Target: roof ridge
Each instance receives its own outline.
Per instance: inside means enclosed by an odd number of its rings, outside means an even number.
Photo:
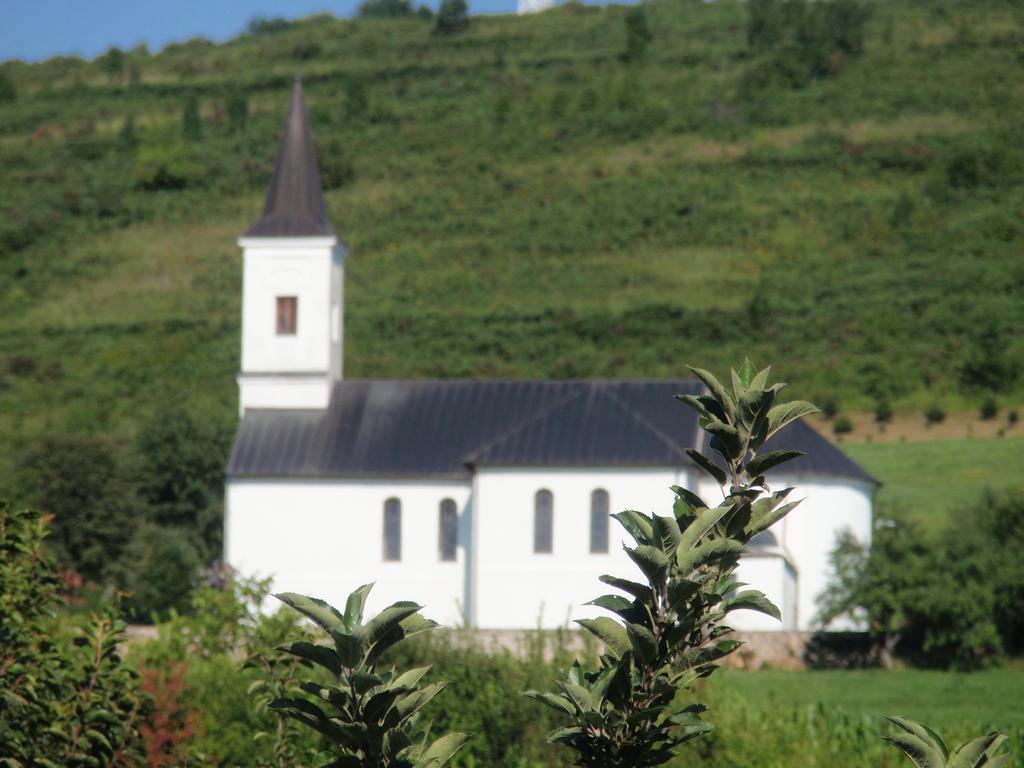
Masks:
[[[468,464],[473,463],[475,458],[488,451],[492,448],[510,439],[527,427],[537,422],[545,419],[554,411],[562,407],[573,400],[579,398],[582,394],[582,388],[574,387],[564,396],[534,415],[510,427],[484,444],[475,448],[463,456],[464,463]]]
[[[673,451],[680,454],[680,458],[688,458],[685,449],[680,449],[677,442],[667,435],[662,432],[660,428],[650,423],[648,420],[638,413],[619,397],[611,392],[600,391],[599,394],[607,398],[616,404],[641,426],[651,433]]]

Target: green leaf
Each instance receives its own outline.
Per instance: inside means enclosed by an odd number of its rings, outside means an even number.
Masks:
[[[734,597],[725,601],[722,610],[726,613],[736,610],[753,610],[781,620],[781,612],[762,592],[752,590],[739,593]]]
[[[644,544],[649,543],[653,535],[653,524],[647,516],[635,510],[627,510],[610,515],[617,520],[626,530],[638,544]]]
[[[376,643],[387,633],[397,627],[405,619],[421,610],[422,606],[414,602],[406,601],[399,601],[384,609],[364,625],[356,629],[353,633],[367,648],[371,647]]]
[[[547,737],[549,742],[554,743],[570,743],[584,731],[581,727],[574,726],[561,728],[551,732]]]
[[[658,541],[658,545],[664,551],[669,554],[673,553],[678,545],[681,536],[681,532],[677,520],[673,517],[654,515],[654,523],[655,535]]]
[[[630,580],[623,579],[609,575],[601,575],[598,579],[604,583],[622,590],[640,600],[647,600],[652,599],[653,594],[650,587]]]
[[[1006,740],[1006,736],[998,732],[993,732],[984,736],[976,738],[964,744],[956,750],[950,768],[975,768],[982,765],[988,768],[996,752]]]
[[[330,633],[346,633],[343,616],[336,609],[322,600],[293,593],[278,593],[275,597],[306,616],[323,629]]]
[[[714,508],[703,511],[681,534],[676,554],[677,560],[681,554],[686,552],[693,548],[698,542],[705,535],[721,521],[723,517],[733,510],[733,503],[727,501]]]
[[[630,623],[625,627],[630,644],[635,656],[645,663],[650,663],[656,660],[658,655],[658,642],[654,635],[647,627],[634,623]]]
[[[918,765],[924,768],[930,768],[934,765],[938,768],[944,768],[949,757],[948,750],[941,737],[926,725],[905,718],[894,716],[886,716],[886,719],[901,729],[904,733],[885,738],[896,746]]]
[[[708,506],[701,498],[689,490],[679,485],[674,485],[670,488],[679,498],[680,501],[684,502],[692,513],[696,513],[702,509],[706,509]]]
[[[607,617],[601,617],[594,619],[582,619],[575,622],[601,640],[612,654],[619,657],[623,656],[631,650],[632,646],[625,628],[617,622]]]
[[[299,641],[286,646],[280,646],[278,650],[309,661],[328,670],[336,677],[340,674],[341,665],[337,654],[333,648],[303,641]]]
[[[634,548],[624,547],[627,554],[637,565],[652,584],[659,582],[663,577],[670,561],[667,555],[661,550],[653,546],[641,545]]]
[[[713,374],[703,369],[688,366],[689,370],[700,379],[708,389],[712,396],[725,408],[727,415],[732,415],[735,402],[725,388]]]
[[[466,733],[452,732],[433,742],[416,764],[416,768],[439,768],[449,761],[463,746],[467,739]]]
[[[700,566],[720,560],[726,557],[737,556],[744,552],[744,548],[741,542],[731,539],[712,539],[684,553],[678,551],[677,556],[678,567],[681,574],[688,574]]]
[[[717,438],[722,444],[732,459],[738,459],[743,446],[742,440],[736,427],[718,420],[709,420],[703,426],[707,432]]]
[[[551,708],[566,714],[572,715],[576,715],[576,709],[568,698],[564,695],[533,690],[523,691],[524,696],[539,702]]]
[[[365,605],[366,599],[375,584],[369,583],[359,587],[347,597],[343,620],[346,628],[350,633],[361,624]]]
[[[747,470],[748,474],[752,477],[758,476],[783,463],[799,457],[806,453],[798,450],[779,450],[759,455],[748,463]]]
[[[768,429],[765,440],[788,424],[807,415],[819,412],[817,407],[807,401],[793,401],[776,405],[768,411]]]
[[[725,470],[720,467],[712,460],[695,449],[686,449],[687,455],[691,458],[698,467],[702,469],[708,474],[721,486],[727,485],[728,480],[728,476]]]
[[[773,509],[769,509],[760,513],[755,512],[752,516],[751,520],[747,527],[746,531],[751,537],[769,528],[789,513],[793,509],[800,504],[800,499],[783,505]]]
[[[745,358],[743,363],[738,372],[739,380],[745,390],[750,388],[757,375],[757,370],[749,358]],[[739,397],[739,392],[736,396]]]
[[[600,596],[586,603],[586,605],[593,605],[610,611],[618,614],[622,612],[630,612],[633,608],[633,602],[619,595],[613,595],[609,594]]]

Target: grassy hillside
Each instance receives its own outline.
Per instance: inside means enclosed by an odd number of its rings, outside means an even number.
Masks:
[[[645,8],[653,39],[641,61],[623,62],[625,8],[568,5],[537,16],[478,18],[464,35],[432,36],[426,21],[310,18],[274,34],[244,35],[222,46],[195,40],[159,52],[131,51],[121,72],[71,58],[0,65],[18,95],[0,106],[0,411],[0,478],[9,477],[16,453],[45,433],[100,433],[123,443],[158,402],[180,400],[210,422],[233,424],[239,343],[240,261],[234,238],[259,212],[292,74],[303,74],[335,226],[351,250],[346,284],[346,373],[353,376],[678,377],[688,362],[719,368],[746,354],[772,361],[803,395],[837,397],[843,408],[867,409],[882,398],[901,408],[973,408],[984,393],[969,372],[996,368],[1002,403],[1019,402],[1023,389],[1010,373],[1024,358],[1024,267],[1024,171],[1018,128],[1024,120],[1022,10],[997,0],[972,4],[969,15],[952,2],[872,2],[863,55],[831,56],[826,74],[796,83],[781,53],[748,48],[745,3],[660,0]],[[192,96],[199,100],[202,136],[183,136],[181,113]],[[243,95],[249,110],[244,128],[231,119],[230,101]]]

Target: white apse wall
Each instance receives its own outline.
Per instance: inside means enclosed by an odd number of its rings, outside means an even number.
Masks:
[[[414,600],[425,606],[423,614],[449,626],[463,624],[467,531],[463,526],[470,520],[469,483],[393,480],[228,479],[225,502],[225,560],[245,576],[273,577],[273,590],[297,592],[323,599],[335,606],[343,606],[346,596],[362,583],[377,582],[369,598],[367,611],[376,611],[398,600]],[[456,561],[441,562],[439,548],[439,510],[442,499],[454,500],[460,521]],[[401,501],[401,561],[383,561],[383,512],[385,500],[394,496]]]
[[[473,488],[475,517],[472,535],[475,581],[471,606],[472,625],[487,629],[560,627],[575,619],[608,614],[604,610],[583,604],[604,593],[617,591],[598,581],[599,575],[606,574],[642,579],[638,569],[621,548],[628,537],[616,520],[609,521],[609,546],[607,555],[590,553],[590,523],[591,493],[598,488],[609,493],[609,513],[632,508],[646,513],[671,514],[674,497],[669,486],[688,483],[687,471],[671,468],[511,468],[477,467]],[[534,494],[542,488],[553,493],[553,551],[549,554],[533,553]]]

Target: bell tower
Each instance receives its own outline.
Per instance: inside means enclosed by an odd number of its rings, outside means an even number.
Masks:
[[[243,250],[243,282],[241,370],[237,377],[240,391],[240,414],[250,409],[326,409],[333,385],[342,376],[343,270],[346,251],[328,219],[300,80],[296,78],[271,181],[261,216],[237,241]]]

